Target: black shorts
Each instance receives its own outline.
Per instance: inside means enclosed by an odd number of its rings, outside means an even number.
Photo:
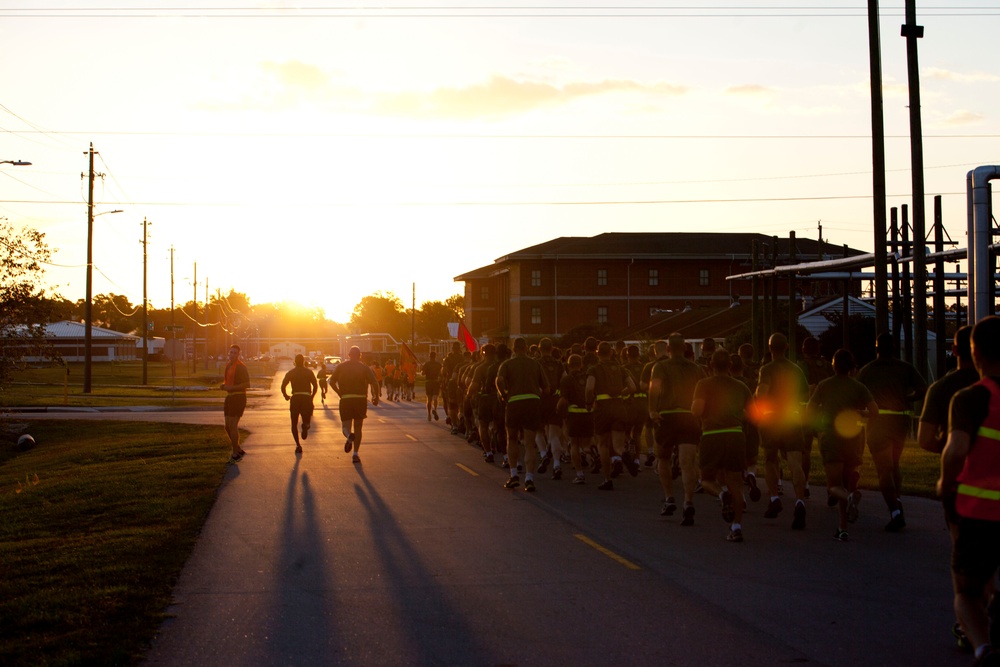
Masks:
[[[538,431],[542,426],[540,398],[527,398],[508,403],[506,408],[505,425],[508,430],[514,430],[523,429],[533,431]]]
[[[819,446],[823,464],[843,464],[845,469],[858,468],[861,464],[864,441],[860,435],[852,438],[844,438],[831,434],[821,433],[819,437]]]
[[[654,452],[657,458],[664,459],[669,458],[675,446],[682,444],[698,445],[701,437],[701,429],[699,421],[692,413],[686,411],[662,414],[660,423],[656,426],[655,435],[655,447]]]
[[[869,450],[874,453],[895,447],[900,448],[904,445],[906,437],[909,431],[911,419],[909,415],[889,414],[879,414],[869,420],[867,428],[867,441]]]
[[[744,432],[727,432],[702,434],[700,439],[699,456],[699,467],[704,471],[742,472],[745,468],[746,449]]]
[[[497,396],[494,394],[480,394],[477,398],[477,404],[476,408],[478,421],[489,423],[493,421],[497,415]]]
[[[339,404],[339,412],[341,420],[345,424],[350,421],[366,419],[367,413],[367,397],[351,397],[347,398],[341,398]]]
[[[246,393],[230,393],[225,397],[224,406],[224,416],[240,418],[244,413],[247,401]]]
[[[596,401],[593,414],[594,428],[595,435],[603,435],[613,431],[622,432],[626,431],[626,424],[628,415],[624,401],[618,397]]]
[[[571,438],[591,438],[594,434],[594,425],[593,414],[589,412],[570,412],[565,420],[567,435]]]
[[[761,446],[765,451],[769,461],[777,460],[776,457],[779,452],[786,454],[790,452],[804,452],[806,447],[805,438],[801,426],[791,426],[779,428],[759,428]]]
[[[542,420],[545,425],[553,425],[558,426],[562,424],[562,420],[557,412],[558,396],[554,395],[548,395],[541,398],[541,410]]]
[[[437,396],[440,392],[440,381],[428,381],[425,386],[425,391],[427,396]]]
[[[955,529],[956,535],[953,545],[951,561],[952,571],[965,577],[970,585],[970,592],[981,594],[986,583],[991,580],[1000,564],[1000,522],[962,518]]]
[[[305,423],[309,423],[314,410],[313,400],[311,395],[292,395],[289,402],[289,407],[292,420],[295,421],[301,416]]]

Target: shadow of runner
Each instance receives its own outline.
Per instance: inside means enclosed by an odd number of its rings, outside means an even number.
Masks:
[[[397,602],[396,606],[400,613],[395,626],[399,628],[401,637],[408,640],[407,655],[399,658],[399,664],[430,665],[456,665],[491,664],[488,649],[478,641],[476,633],[466,621],[466,613],[452,604],[447,595],[436,583],[437,579],[422,565],[419,552],[412,547],[408,539],[398,528],[398,521],[366,477],[362,468],[357,468],[362,485],[355,485],[355,491],[360,503],[368,512],[374,552],[380,560],[380,572]],[[386,616],[394,610],[384,610]]]
[[[275,613],[271,614],[275,627],[266,628],[268,664],[323,664],[327,655],[342,643],[341,628],[349,622],[345,615],[336,613],[332,600],[332,586],[327,577],[327,558],[315,495],[311,487],[308,472],[299,473],[300,460],[295,461],[287,486],[283,528],[278,537],[281,541],[280,554],[275,568],[274,597]]]

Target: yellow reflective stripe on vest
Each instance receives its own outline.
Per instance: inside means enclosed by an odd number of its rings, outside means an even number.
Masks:
[[[592,412],[586,408],[572,405],[568,407],[568,413],[579,414],[588,414]]]
[[[305,391],[307,392],[293,392],[292,395],[305,395],[309,396],[312,395],[311,392]]]
[[[366,399],[368,395],[366,395],[345,394],[341,395],[341,399],[354,398],[359,398]]]
[[[597,394],[596,396],[596,400],[599,401],[606,400],[610,400],[615,397],[613,397],[608,394]]]
[[[642,393],[638,392],[634,394],[633,393],[633,398],[643,398],[647,397],[647,393]]]
[[[684,413],[691,414],[691,411],[687,409],[678,408],[674,409],[662,410],[658,413],[662,415],[669,414],[673,414]]]
[[[963,484],[959,484],[957,490],[958,493],[964,495],[987,500],[1000,501],[1000,490],[989,489]]]
[[[981,426],[977,432],[977,436],[1000,441],[1000,430]]]
[[[913,415],[912,411],[905,411],[888,410],[879,408],[879,415]]]
[[[539,399],[540,397],[536,394],[531,393],[522,394],[514,395],[508,398],[507,402],[510,403],[523,400],[532,399]]]
[[[711,430],[702,432],[702,436],[718,434],[727,433],[742,433],[743,429],[740,427],[734,427],[730,428],[727,428]]]

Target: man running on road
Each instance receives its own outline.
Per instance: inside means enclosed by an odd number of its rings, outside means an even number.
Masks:
[[[285,374],[280,387],[281,393],[289,404],[291,423],[291,429],[296,446],[295,453],[301,453],[302,449],[299,437],[298,426],[300,415],[302,420],[301,435],[302,439],[307,439],[313,412],[313,399],[318,390],[318,380],[311,370],[305,367],[303,354],[297,354],[294,359],[294,367]],[[290,383],[292,394],[286,392]]]
[[[377,407],[379,400],[379,388],[373,371],[360,361],[361,353],[359,346],[352,346],[348,354],[349,360],[337,366],[331,375],[329,382],[331,387],[340,397],[339,408],[343,432],[346,438],[344,449],[345,453],[353,451],[352,459],[353,463],[360,463],[359,453],[362,437],[363,420],[367,417],[368,392],[370,387],[372,404]]]

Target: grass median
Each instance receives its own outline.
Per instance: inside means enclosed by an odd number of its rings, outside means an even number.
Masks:
[[[38,447],[20,454],[6,441],[0,451],[0,619],[0,665],[136,665],[161,622],[174,584],[214,501],[225,470],[228,447],[220,427],[157,423],[41,421],[29,425]]]

